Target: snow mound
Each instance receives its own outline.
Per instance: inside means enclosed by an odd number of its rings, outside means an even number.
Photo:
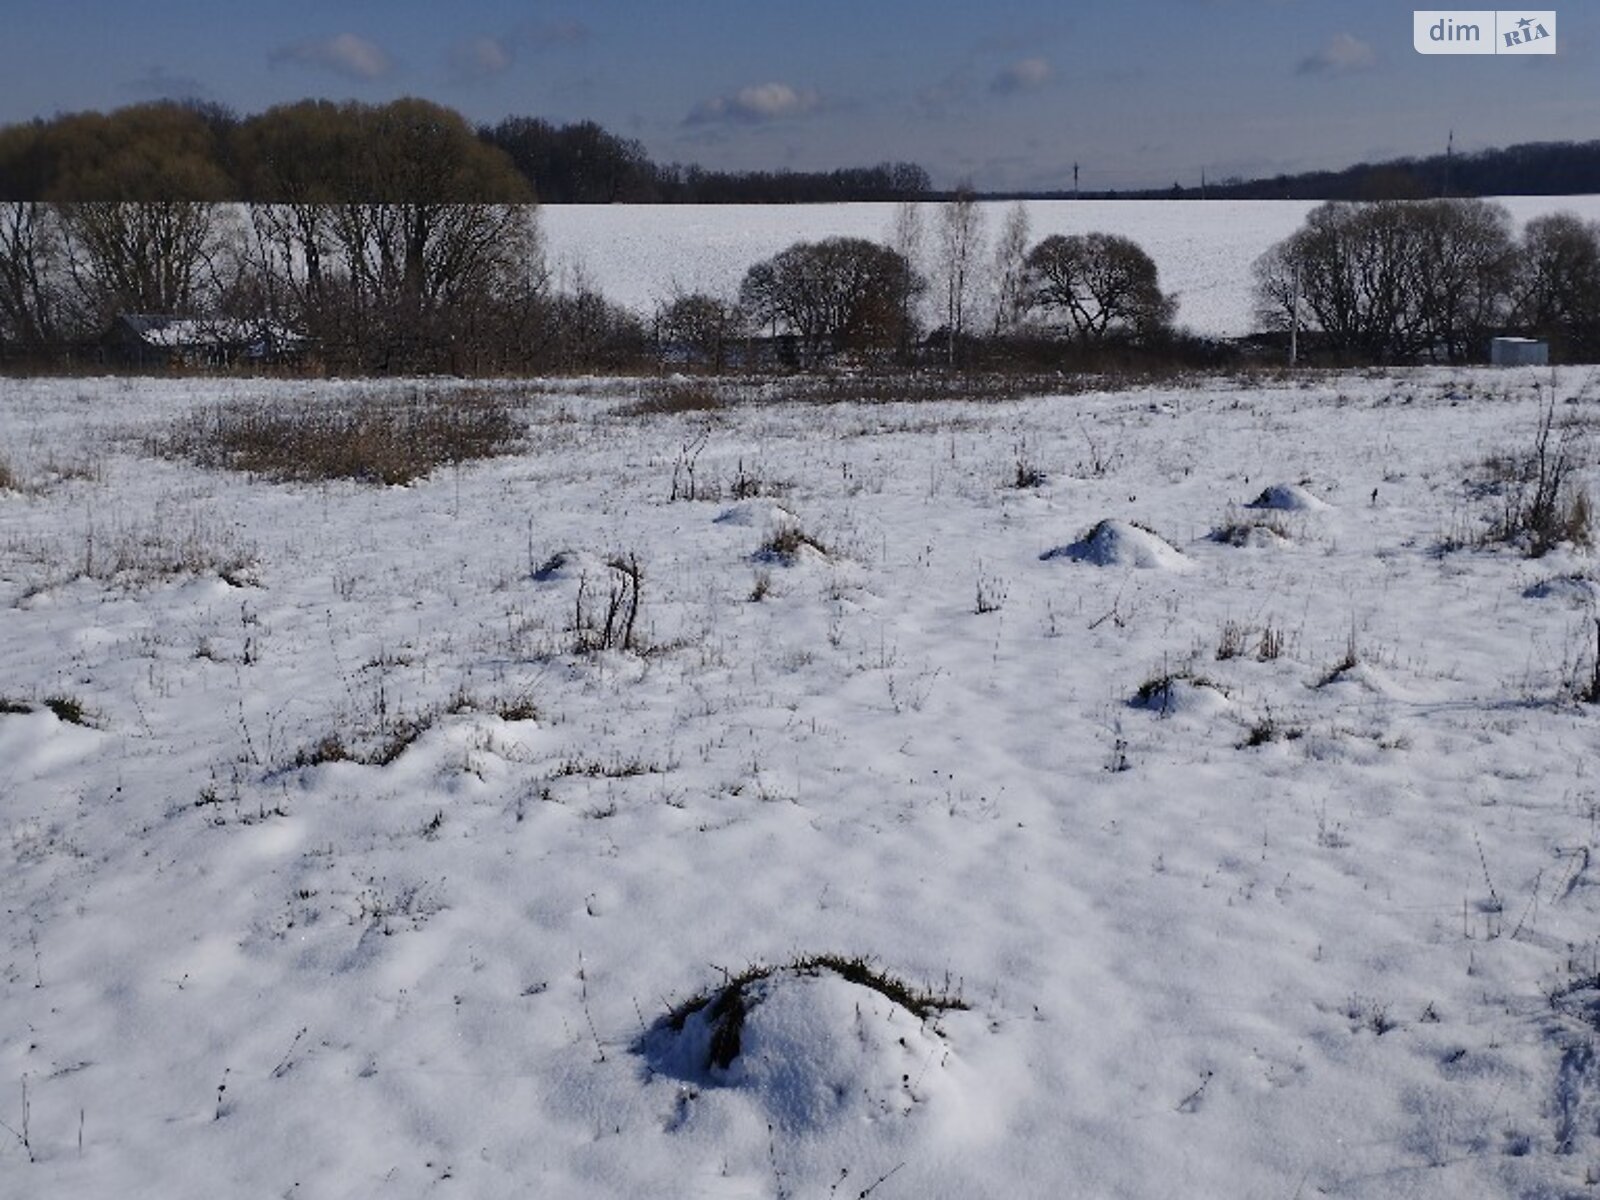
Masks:
[[[1330,672],[1317,686],[1324,687],[1345,685],[1371,695],[1403,700],[1416,699],[1414,692],[1398,683],[1385,669],[1365,661],[1358,661],[1350,665],[1341,664]]]
[[[757,500],[740,502],[723,509],[713,520],[717,524],[745,527],[767,526],[772,527],[795,524],[798,520],[797,516],[782,505]]]
[[[602,576],[609,568],[605,560],[590,551],[571,549],[562,549],[549,556],[533,573],[533,580],[540,582],[575,581],[585,577]]]
[[[1064,558],[1097,566],[1118,566],[1160,570],[1183,571],[1190,569],[1191,564],[1180,551],[1156,533],[1139,525],[1115,519],[1104,519],[1097,524],[1076,542],[1047,551],[1040,557],[1045,560]]]
[[[1600,602],[1600,581],[1582,574],[1570,574],[1547,578],[1534,583],[1523,591],[1524,597],[1532,599],[1545,599],[1562,601],[1573,607],[1584,608]]]
[[[1245,506],[1254,509],[1268,509],[1284,511],[1321,511],[1329,509],[1330,505],[1314,495],[1303,486],[1298,484],[1279,483],[1268,486],[1253,500]]]
[[[1289,540],[1272,528],[1256,525],[1246,525],[1227,530],[1224,535],[1213,539],[1240,549],[1271,549],[1286,545]]]
[[[811,1131],[904,1115],[920,1103],[953,1085],[946,1073],[953,1051],[932,1023],[939,1010],[965,1006],[946,998],[894,993],[899,985],[857,964],[844,964],[844,974],[830,966],[803,963],[735,978],[719,990],[675,1010],[644,1035],[637,1048],[655,1072],[699,1086],[730,1089],[749,1098],[773,1126],[790,1131]]]
[[[1140,687],[1130,701],[1131,706],[1164,716],[1185,715],[1210,715],[1227,709],[1232,705],[1226,693],[1218,684],[1204,678],[1181,675],[1172,675],[1153,679]]]

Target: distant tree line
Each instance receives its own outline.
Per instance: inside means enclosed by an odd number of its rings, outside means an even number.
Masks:
[[[1229,178],[1197,186],[1193,181],[1164,190],[1122,193],[1129,198],[1371,200],[1446,198],[1476,198],[1518,195],[1583,195],[1600,193],[1600,141],[1526,143],[1468,153],[1399,158],[1375,163],[1359,163],[1337,171],[1325,170],[1247,180]]]
[[[308,100],[243,117],[218,104],[195,102],[163,102],[132,106],[108,113],[84,112],[0,128],[0,201],[166,200],[175,186],[189,199],[292,203],[306,191],[346,195],[369,182],[348,169],[340,154],[345,133],[332,133],[333,126],[355,127],[373,107]],[[453,130],[465,129],[502,159],[501,169],[467,200],[492,202],[502,197],[505,169],[520,177],[519,194],[546,203],[771,203],[905,200],[926,194],[931,186],[926,170],[903,162],[817,172],[775,171],[727,172],[651,161],[639,141],[617,137],[591,121],[560,125],[532,117],[513,117],[474,129],[456,112],[427,102],[407,99],[399,105],[424,106]],[[383,186],[378,184],[359,198],[374,199]]]

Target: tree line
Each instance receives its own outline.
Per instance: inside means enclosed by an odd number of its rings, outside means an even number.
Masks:
[[[1555,361],[1600,360],[1600,225],[1562,211],[1532,219],[1515,236],[1505,207],[1482,199],[1416,201],[1326,202],[1309,213],[1301,229],[1269,250],[1254,265],[1258,318],[1264,327],[1282,332],[1296,325],[1313,333],[1312,345],[1335,360],[1373,363],[1482,361],[1496,333],[1529,334],[1549,340]]]
[[[1401,158],[1374,163],[1362,162],[1336,171],[1324,170],[1250,180],[1230,178],[1200,186],[1175,186],[1171,191],[1140,193],[1148,198],[1364,200],[1491,197],[1517,195],[1586,195],[1600,193],[1600,141],[1527,143],[1466,153]]]
[[[307,100],[242,117],[222,105],[194,101],[141,104],[106,113],[82,112],[0,128],[0,200],[76,202],[188,199],[294,203],[309,193],[359,199],[377,199],[384,187],[370,172],[350,171],[344,152],[372,155],[371,139],[382,131],[387,111],[429,110],[439,124],[470,131],[498,163],[463,200],[495,203],[509,191],[547,203],[756,203],[897,200],[924,195],[931,187],[927,172],[912,163],[897,163],[815,172],[779,171],[722,172],[691,165],[653,163],[638,140],[617,137],[590,120],[561,126],[533,117],[514,117],[473,128],[453,110],[415,99],[379,106]]]
[[[1130,239],[1104,231],[1031,239],[1026,206],[1013,204],[990,237],[985,210],[968,189],[939,204],[899,203],[881,240],[834,238],[798,243],[748,268],[736,295],[678,294],[644,315],[616,306],[578,276],[563,283],[548,269],[531,190],[508,156],[450,110],[416,99],[375,106],[303,102],[233,132],[234,166],[261,200],[230,202],[189,114],[164,105],[142,109],[149,139],[123,142],[93,121],[79,131],[90,151],[64,161],[96,182],[98,201],[23,200],[0,203],[0,356],[38,363],[115,361],[115,330],[182,317],[234,357],[349,373],[437,371],[465,374],[640,368],[659,363],[707,369],[821,366],[844,354],[877,364],[1095,366],[1117,356],[1189,364],[1239,352],[1174,332],[1175,300],[1161,289],[1153,260]],[[1558,359],[1600,359],[1600,227],[1562,213],[1536,219],[1514,236],[1507,212],[1486,200],[1327,202],[1254,265],[1261,327],[1304,330],[1307,348],[1333,361],[1481,361],[1492,333],[1515,331],[1549,337]]]

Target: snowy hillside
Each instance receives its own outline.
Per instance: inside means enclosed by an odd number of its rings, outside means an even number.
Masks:
[[[1421,370],[1232,382],[1019,401],[812,405],[764,393],[699,411],[640,411],[637,383],[502,387],[527,435],[515,454],[442,468],[405,486],[271,479],[172,457],[242,402],[285,411],[412,385],[76,380],[0,382],[0,683],[0,1195],[23,1197],[471,1197],[1578,1196],[1600,1183],[1600,708],[1579,698],[1593,683],[1599,577],[1591,554],[1564,543],[1540,559],[1483,539],[1515,500],[1547,400],[1579,485],[1599,500],[1600,386],[1591,374]],[[547,214],[557,249],[587,221],[585,258],[605,288],[628,243],[596,232],[614,220],[661,245],[660,283],[687,271],[633,209]],[[696,285],[810,230],[788,224],[733,238]],[[1253,248],[1214,245],[1185,209],[1200,275],[1219,253],[1246,273]],[[1256,248],[1299,222],[1287,209],[1236,234]]]

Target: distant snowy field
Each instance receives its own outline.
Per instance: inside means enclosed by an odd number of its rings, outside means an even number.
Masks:
[[[1579,480],[1595,496],[1600,396],[1592,374],[1414,370],[1005,402],[808,406],[772,396],[710,414],[635,416],[626,382],[527,392],[527,451],[400,486],[284,485],[150,457],[146,439],[192,411],[244,396],[287,404],[402,383],[0,379],[0,455],[24,487],[0,496],[0,779],[0,1195],[20,1197],[859,1197],[1562,1197],[1592,1194],[1600,1173],[1600,710],[1573,699],[1592,667],[1599,584],[1592,556],[1566,547],[1539,561],[1469,543],[1502,503],[1488,458],[1531,448],[1543,389],[1584,449]],[[832,974],[775,976],[750,990],[739,1057],[708,1068],[706,1010],[669,1029],[661,1016],[746,966],[809,953],[870,956],[882,970],[970,1005],[923,1021],[884,994]],[[572,615],[617,583],[607,558],[633,553],[642,567],[641,653],[573,651]],[[386,765],[311,761],[332,734],[354,745],[420,716],[428,728]],[[825,228],[774,225],[733,238],[728,261]],[[668,502],[674,473],[692,456],[704,500]],[[760,548],[786,525],[812,537],[787,560]],[[591,232],[639,212],[588,210]]]
[[[795,242],[841,235],[887,240],[896,206],[891,203],[803,206],[545,206],[540,215],[552,262],[570,278],[579,270],[609,298],[647,314],[678,291],[705,291],[733,297],[748,267]],[[1114,232],[1133,238],[1154,258],[1163,288],[1178,294],[1178,322],[1205,335],[1236,336],[1255,329],[1251,291],[1251,264],[1264,250],[1297,229],[1314,203],[1297,201],[1049,201],[1028,203],[1033,243],[1053,233]],[[1600,218],[1600,196],[1518,197],[1501,200],[1518,226],[1530,217],[1561,210],[1575,211],[1587,219]],[[998,233],[1010,204],[983,204],[990,244]],[[937,205],[925,206],[929,250]]]

